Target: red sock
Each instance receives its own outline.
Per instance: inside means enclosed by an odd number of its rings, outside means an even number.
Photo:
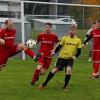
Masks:
[[[94,70],[93,68],[95,74],[98,73],[99,69],[99,63],[94,63],[93,66]]]
[[[38,78],[40,73],[40,70],[36,69],[34,74],[32,78],[32,82],[34,83]]]
[[[28,55],[33,58],[35,55],[35,53],[31,50],[27,48],[27,49],[24,50],[24,52]]]

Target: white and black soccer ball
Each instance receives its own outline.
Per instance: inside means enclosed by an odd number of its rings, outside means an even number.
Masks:
[[[26,46],[31,49],[36,47],[36,41],[34,40],[30,39],[26,41]]]

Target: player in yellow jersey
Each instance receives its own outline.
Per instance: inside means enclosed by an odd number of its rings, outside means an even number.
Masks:
[[[69,34],[68,36],[64,36],[61,40],[60,42],[52,52],[52,54],[53,54],[57,53],[62,47],[62,50],[61,50],[57,60],[56,64],[52,70],[48,75],[46,80],[43,84],[39,86],[39,89],[43,89],[47,84],[52,77],[53,77],[56,72],[63,70],[64,67],[65,69],[66,74],[65,77],[65,82],[63,88],[65,91],[66,89],[66,88],[70,79],[72,71],[73,65],[74,60],[80,55],[81,51],[81,39],[79,39],[76,35],[77,26],[75,25],[71,25],[69,30]]]

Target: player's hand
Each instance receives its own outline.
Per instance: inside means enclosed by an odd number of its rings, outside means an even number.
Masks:
[[[51,56],[53,56],[55,54],[54,50],[51,50]]]
[[[85,48],[87,46],[84,44],[82,44],[82,48]]]
[[[5,44],[5,40],[4,39],[0,39],[0,45],[4,45]]]
[[[34,60],[36,63],[43,54],[36,54],[35,58],[34,56]]]
[[[72,58],[73,60],[77,59],[74,55]]]
[[[85,46],[88,45],[88,41],[86,44],[82,44],[82,48],[83,48],[87,47]]]

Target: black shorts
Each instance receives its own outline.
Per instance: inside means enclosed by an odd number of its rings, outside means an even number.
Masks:
[[[68,66],[72,68],[73,66],[73,64],[74,60],[72,59],[68,59],[58,58],[56,64],[56,68],[59,68],[59,72],[60,71],[67,67]]]

